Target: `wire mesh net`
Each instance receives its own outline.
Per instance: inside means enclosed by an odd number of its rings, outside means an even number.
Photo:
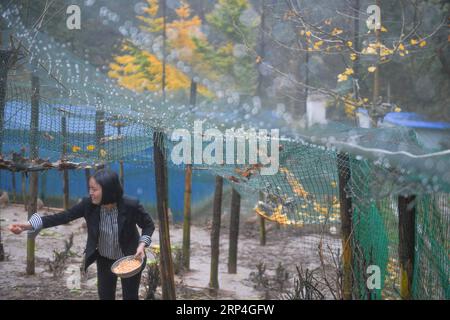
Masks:
[[[327,245],[335,252],[342,252],[341,237],[341,209],[340,192],[344,192],[351,201],[353,212],[352,220],[353,296],[360,299],[395,299],[400,298],[401,274],[398,250],[399,244],[399,228],[398,195],[415,195],[415,241],[414,246],[413,297],[423,299],[449,299],[449,245],[450,191],[449,154],[445,152],[430,153],[418,140],[415,131],[404,128],[363,129],[335,123],[301,130],[293,124],[279,124],[284,135],[278,139],[279,165],[275,175],[261,175],[261,166],[254,164],[238,164],[236,151],[230,163],[197,164],[197,168],[205,169],[213,175],[220,175],[243,196],[261,193],[262,197],[255,207],[255,212],[266,219],[303,231],[304,250],[326,252]],[[169,159],[178,141],[171,141],[172,130],[182,128],[191,133],[194,128],[194,120],[202,120],[206,129],[229,129],[244,124],[248,127],[268,129],[265,115],[256,115],[250,119],[243,117],[245,110],[229,112],[230,106],[226,101],[199,101],[197,106],[162,101],[160,97],[135,93],[122,88],[101,73],[43,34],[32,35],[19,20],[13,8],[4,17],[26,50],[24,65],[9,72],[3,109],[2,138],[2,158],[11,161],[2,168],[16,171],[25,170],[23,160],[30,158],[32,145],[37,144],[40,158],[55,162],[63,160],[89,166],[99,163],[114,164],[118,161],[141,164],[143,173],[153,162],[152,148],[156,145],[164,146],[166,155]],[[367,268],[372,265],[379,266],[382,281],[379,289],[369,290]],[[349,175],[349,181],[339,190],[339,169]],[[201,140],[201,146],[190,145],[188,152],[194,153],[199,146],[202,151],[209,143]],[[153,141],[154,132],[164,132],[164,140]],[[38,110],[37,126],[34,131],[32,113]],[[243,163],[249,163],[249,152],[244,152]],[[347,161],[339,157],[340,152],[350,154]],[[177,165],[168,160],[169,166],[183,169],[183,165]],[[32,85],[31,77],[38,78],[40,83]],[[269,144],[267,152],[274,154],[273,146]],[[223,139],[220,143],[224,150],[228,147]],[[141,175],[136,170],[130,177]],[[268,141],[260,139],[258,144],[264,144]],[[248,142],[249,138],[243,135],[243,141]]]

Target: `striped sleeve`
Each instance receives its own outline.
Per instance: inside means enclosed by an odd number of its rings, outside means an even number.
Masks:
[[[33,229],[30,231],[28,232],[32,233],[36,233],[35,234],[39,233],[43,226],[42,218],[36,213],[34,213],[30,218],[28,222],[30,223]]]
[[[147,235],[142,235],[140,238],[139,242],[143,242],[145,243],[145,247],[151,246],[150,245],[152,241],[151,242],[151,237]]]

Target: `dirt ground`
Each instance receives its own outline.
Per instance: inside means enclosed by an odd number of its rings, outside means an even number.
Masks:
[[[190,270],[176,275],[177,299],[280,299],[280,289],[274,285],[275,281],[270,280],[271,285],[262,286],[253,280],[252,274],[256,273],[258,263],[264,263],[266,279],[274,279],[277,267],[282,266],[288,274],[282,287],[289,289],[293,282],[293,277],[296,273],[296,265],[312,270],[320,265],[317,249],[320,235],[307,233],[303,230],[283,227],[278,228],[272,223],[267,223],[267,242],[264,247],[259,244],[258,220],[256,216],[248,215],[241,221],[238,248],[237,274],[228,274],[227,270],[229,230],[227,224],[229,217],[226,212],[222,218],[222,225],[220,239],[219,290],[214,296],[208,289],[210,270],[210,221],[198,222],[191,228],[191,255]],[[26,275],[26,234],[14,235],[6,229],[9,224],[24,221],[27,215],[22,206],[12,205],[1,210],[1,232],[7,260],[0,262],[0,299],[81,299],[85,300],[98,299],[95,264],[90,266],[86,275],[82,277],[80,271],[86,238],[85,228],[83,226],[84,219],[80,219],[69,224],[43,230],[36,239],[35,275]],[[73,245],[61,276],[57,277],[50,271],[49,262],[55,259],[54,251],[62,252],[71,233],[74,234]],[[171,244],[181,247],[182,239],[182,225],[171,225]],[[341,242],[336,236],[328,235],[324,238],[325,243],[337,251]],[[139,296],[144,300],[146,293],[143,279]],[[158,227],[153,236],[153,244],[158,244]],[[120,281],[118,281],[117,299],[121,299]],[[51,214],[57,210],[47,210],[41,214]],[[156,298],[160,297],[160,286],[156,293]],[[150,252],[147,257],[152,257]]]

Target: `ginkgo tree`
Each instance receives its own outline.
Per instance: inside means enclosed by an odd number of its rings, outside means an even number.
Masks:
[[[109,77],[116,79],[120,85],[138,92],[148,91],[153,92],[160,92],[163,88],[163,74],[165,74],[164,89],[168,91],[187,91],[191,84],[191,76],[175,65],[166,64],[164,73],[161,52],[151,52],[134,44],[131,40],[127,39],[122,45],[121,50],[122,54],[114,57],[109,66]],[[167,38],[167,48],[178,57],[179,61],[184,61],[193,66],[197,72],[207,72],[207,67],[202,66],[200,57],[196,52],[193,37],[201,39],[205,36],[200,31],[201,21],[196,15],[192,17],[188,3],[182,2],[181,6],[176,11],[176,19],[170,22],[166,22]],[[158,0],[147,0],[147,7],[143,8],[144,14],[137,17],[142,23],[140,27],[142,31],[154,35],[156,44],[164,41],[161,34],[165,17],[158,16],[159,10]],[[200,85],[197,90],[202,96],[211,97],[214,95],[204,86]]]
[[[366,108],[374,119],[381,117],[385,112],[402,110],[399,106],[407,97],[395,96],[395,100],[390,100],[390,88],[398,84],[389,78],[399,77],[394,74],[390,70],[401,70],[411,77],[417,76],[417,69],[413,69],[413,62],[417,56],[423,59],[426,54],[433,55],[429,48],[437,33],[442,32],[445,26],[445,15],[440,16],[433,11],[433,18],[428,18],[427,28],[423,27],[423,19],[427,14],[425,1],[406,2],[405,6],[400,5],[399,1],[376,1],[381,11],[381,23],[374,28],[365,25],[369,15],[361,14],[367,10],[359,0],[344,3],[338,2],[329,3],[327,1],[313,4],[306,1],[297,1],[287,0],[284,11],[273,11],[281,23],[290,24],[306,45],[300,46],[289,43],[280,43],[280,45],[301,57],[306,54],[321,57],[322,63],[328,64],[329,70],[335,70],[336,74],[328,74],[327,77],[335,77],[335,86],[328,86],[322,75],[307,83],[288,78],[299,87],[307,87],[331,97],[335,104],[343,108],[348,116],[353,116],[358,107]],[[271,68],[280,74],[289,76],[275,67]],[[418,10],[419,2],[424,6]],[[271,64],[267,60],[262,63]],[[256,51],[254,57],[258,58]]]

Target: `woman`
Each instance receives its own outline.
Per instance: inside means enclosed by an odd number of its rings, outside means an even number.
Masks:
[[[68,210],[57,214],[46,216],[33,215],[26,224],[10,224],[9,229],[17,235],[26,230],[32,231],[37,234],[41,229],[61,225],[82,217],[86,220],[88,236],[86,245],[84,266],[85,270],[95,261],[97,265],[98,291],[100,300],[115,300],[117,276],[111,272],[111,266],[115,260],[128,255],[135,255],[146,259],[144,248],[149,246],[151,242],[151,237],[155,228],[152,219],[139,202],[123,195],[123,191],[117,174],[109,170],[98,170],[89,180],[89,197],[84,198],[81,202]],[[142,270],[137,275],[125,279],[121,279],[123,296],[123,300],[137,299]],[[140,238],[136,226],[142,227],[142,235]]]

